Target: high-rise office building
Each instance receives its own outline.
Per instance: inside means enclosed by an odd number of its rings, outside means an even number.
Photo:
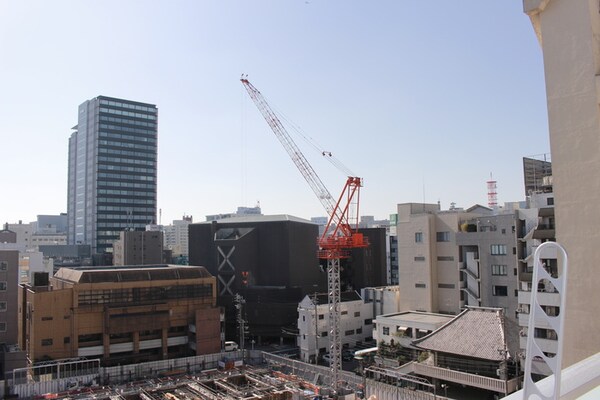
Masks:
[[[101,96],[84,102],[79,106],[78,123],[69,140],[68,188],[68,244],[89,244],[95,254],[111,252],[113,242],[119,238],[119,233],[124,230],[145,230],[145,225],[156,223],[157,165],[157,109],[155,105]]]

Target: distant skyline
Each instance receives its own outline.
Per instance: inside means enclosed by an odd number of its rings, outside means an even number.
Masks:
[[[383,219],[396,212],[398,202],[441,202],[442,208],[487,204],[486,182],[492,173],[498,184],[498,203],[524,200],[522,157],[550,152],[542,54],[528,17],[522,11],[522,1],[501,2],[474,0],[457,2],[359,1],[177,1],[173,2],[121,1],[84,2],[60,0],[19,2],[0,0],[0,128],[2,187],[0,222],[34,221],[37,214],[59,214],[67,209],[67,141],[77,120],[77,107],[100,94],[158,105],[158,208],[162,210],[163,225],[190,214],[197,223],[210,214],[233,212],[239,207],[260,204],[264,214],[288,214],[307,219],[326,214],[238,81],[243,72],[272,104],[364,181],[361,197],[361,214]],[[338,195],[346,178],[300,139],[295,139],[333,196]]]

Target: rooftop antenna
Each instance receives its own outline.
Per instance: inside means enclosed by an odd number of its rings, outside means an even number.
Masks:
[[[492,173],[490,173],[490,179],[487,183],[488,195],[488,207],[492,209],[496,209],[497,207],[497,183],[498,182],[493,179]]]

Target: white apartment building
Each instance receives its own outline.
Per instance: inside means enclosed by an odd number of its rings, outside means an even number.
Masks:
[[[521,351],[520,355],[524,360],[528,334],[534,334],[537,342],[543,352],[556,355],[558,349],[557,334],[550,327],[546,321],[540,320],[534,321],[535,327],[533,332],[529,332],[528,328],[532,289],[538,291],[537,298],[546,314],[550,316],[560,315],[560,296],[550,282],[545,282],[534,289],[532,285],[532,275],[534,263],[534,251],[542,243],[549,240],[553,241],[555,236],[554,209],[554,195],[551,191],[543,193],[533,193],[530,197],[529,203],[532,208],[520,211],[522,237],[520,240],[523,246],[520,257],[518,304],[519,342]],[[541,259],[551,275],[556,276],[558,263],[555,249],[546,249],[545,253],[541,254]],[[551,371],[546,364],[538,360],[534,360],[532,367],[532,372],[539,375],[550,375]]]
[[[190,216],[183,216],[183,220],[174,220],[171,225],[163,226],[164,236],[164,242],[165,248],[172,250],[172,254],[174,257],[183,256],[187,257],[189,254],[189,249],[188,228],[191,223],[193,223],[193,218]]]
[[[319,356],[329,352],[329,310],[327,293],[307,296],[298,304],[298,345],[300,349],[300,359],[305,362],[315,363]],[[342,347],[351,348],[358,344],[364,343],[368,339],[372,338],[373,327],[372,322],[373,315],[371,305],[364,302],[357,292],[342,292],[341,296],[340,309],[341,316],[339,329]]]

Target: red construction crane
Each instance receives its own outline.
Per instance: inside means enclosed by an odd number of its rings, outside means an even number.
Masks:
[[[250,96],[268,124],[271,128],[327,212],[329,217],[328,222],[323,233],[318,239],[318,257],[327,260],[329,313],[330,364],[334,389],[338,392],[339,374],[341,367],[341,346],[339,333],[340,319],[340,259],[349,257],[351,249],[368,247],[368,241],[358,230],[360,190],[362,178],[349,176],[336,203],[310,164],[288,133],[286,129],[260,92],[243,75],[241,81]]]

